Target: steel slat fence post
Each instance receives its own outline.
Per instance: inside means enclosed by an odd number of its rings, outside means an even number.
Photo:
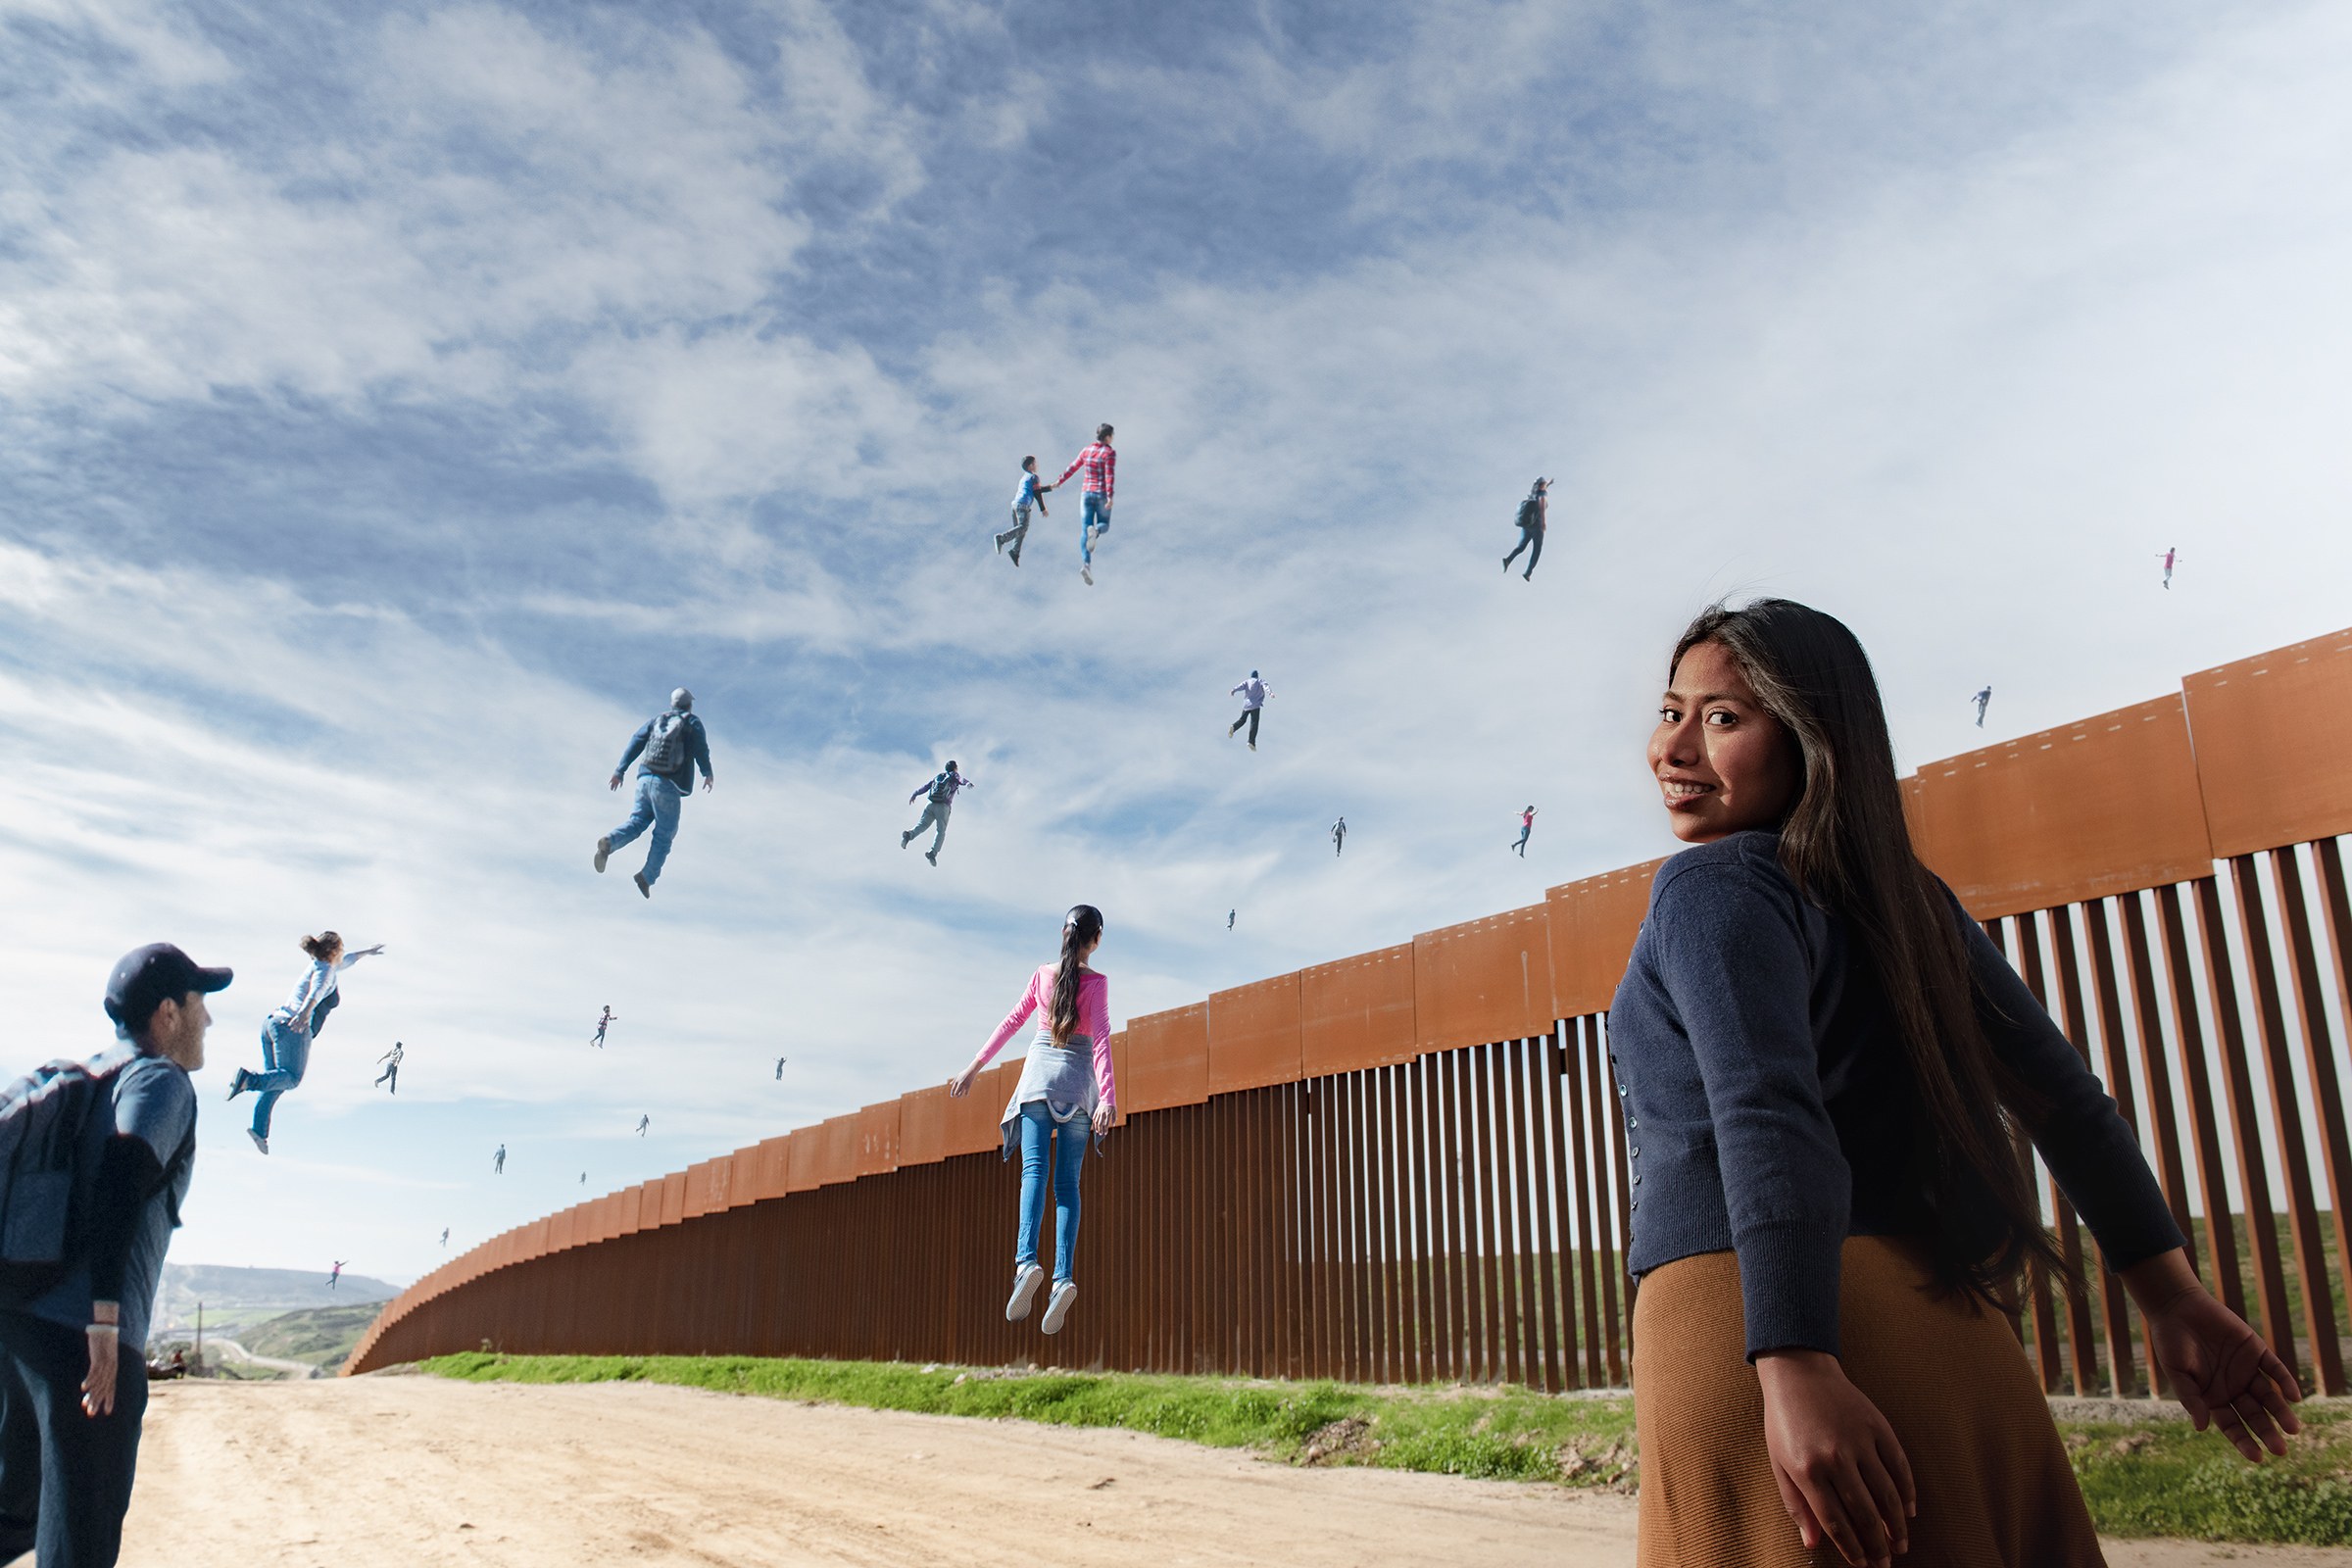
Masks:
[[[2270,852],[2285,934],[2288,960],[2304,1046],[2304,1062],[2311,1089],[2328,1193],[2328,1207],[2341,1270],[2352,1258],[2352,1145],[2348,1138],[2326,999],[2297,853],[2292,846]],[[2330,1296],[2327,1304],[2313,1310],[2328,1320],[2330,1341],[2334,1338],[2334,1292],[2338,1285],[2324,1268],[2318,1271]],[[2323,900],[2328,894],[2324,860],[2320,882]],[[2323,1383],[2328,1364],[2322,1359]]]

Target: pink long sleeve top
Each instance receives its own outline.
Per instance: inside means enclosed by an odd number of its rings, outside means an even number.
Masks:
[[[1077,1031],[1091,1038],[1099,1100],[1103,1108],[1116,1106],[1116,1093],[1108,1018],[1106,977],[1088,969],[1080,974]],[[978,1065],[986,1066],[1026,1020],[1036,1015],[1041,1028],[1049,1027],[1056,965],[1042,965],[1033,975],[1017,1004],[996,1030],[977,1058]]]

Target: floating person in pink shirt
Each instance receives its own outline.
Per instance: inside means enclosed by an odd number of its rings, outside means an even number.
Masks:
[[[1532,833],[1532,826],[1537,809],[1531,803],[1521,813],[1521,829],[1518,839],[1511,847],[1524,860],[1527,844]]]
[[[1082,471],[1082,578],[1090,587],[1094,581],[1091,568],[1093,543],[1108,530],[1115,488],[1115,451],[1109,443],[1114,432],[1111,424],[1103,422],[1097,427],[1096,440],[1081,451],[1053,488],[1059,488]]]
[[[600,1018],[591,1041],[592,1046],[601,1048],[605,1046],[607,1033],[610,1023],[614,1020],[614,1016],[609,1004],[604,1004]]]
[[[2163,568],[2163,577],[2162,586],[2168,590],[2177,562],[2177,547],[2169,547],[2160,558]]]
[[[328,1286],[330,1290],[336,1290],[339,1286],[340,1275],[348,1260],[334,1260],[331,1264]]]
[[[1059,1332],[1075,1299],[1074,1251],[1080,1220],[1080,1188],[1088,1132],[1099,1142],[1116,1122],[1116,1091],[1109,1036],[1106,978],[1087,965],[1103,933],[1103,917],[1095,906],[1079,905],[1066,913],[1058,960],[1034,972],[1020,1000],[966,1068],[948,1082],[950,1096],[960,1098],[1024,1021],[1034,1014],[1040,1019],[1019,1080],[1001,1119],[1004,1156],[1018,1144],[1022,1157],[1022,1179],[1017,1225],[1014,1285],[1004,1312],[1008,1323],[1025,1319],[1045,1275],[1037,1260],[1049,1157],[1055,1213],[1055,1250],[1053,1288],[1040,1329],[1050,1335]]]

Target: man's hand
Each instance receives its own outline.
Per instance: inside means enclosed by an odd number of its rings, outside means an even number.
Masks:
[[[84,1414],[94,1419],[110,1414],[114,1408],[119,1361],[119,1330],[115,1324],[91,1324],[86,1332],[90,1368],[81,1385]]]
[[[703,782],[703,789],[705,793],[710,793],[714,785],[714,774],[706,773]]]
[[[617,791],[623,780],[623,774],[616,770],[611,777],[609,784],[609,789]]]

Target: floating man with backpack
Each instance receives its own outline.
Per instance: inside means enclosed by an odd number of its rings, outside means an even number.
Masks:
[[[1245,704],[1244,710],[1228,728],[1228,739],[1248,726],[1248,747],[1255,752],[1263,707],[1272,694],[1258,670],[1252,669],[1245,680],[1231,689],[1230,695],[1243,697]]]
[[[1548,480],[1539,477],[1518,509],[1516,522],[1521,534],[1519,542],[1502,560],[1506,574],[1514,560],[1524,551],[1531,551],[1522,580],[1532,580],[1532,573],[1542,555],[1546,524]]]
[[[617,791],[632,760],[639,764],[633,808],[625,823],[598,841],[593,865],[601,874],[612,851],[630,843],[651,828],[651,844],[643,868],[631,877],[641,896],[650,899],[652,885],[658,880],[677,831],[680,802],[692,791],[695,770],[699,765],[706,793],[714,786],[707,734],[700,718],[692,712],[693,695],[683,686],[672,692],[667,709],[636,731],[611,778],[609,788]]]
[[[41,1564],[105,1566],[117,1562],[147,1399],[145,1342],[162,1266],[191,1182],[197,1105],[188,1074],[203,1067],[208,996],[230,985],[230,969],[200,967],[175,946],[155,943],[124,956],[112,973],[103,1002],[119,1043],[85,1061],[52,1061],[0,1094],[0,1563],[33,1551]]]
[[[960,789],[974,787],[973,781],[959,773],[956,761],[951,759],[943,771],[907,797],[909,805],[918,798],[926,801],[925,810],[915,826],[902,834],[902,850],[927,827],[936,827],[933,844],[924,858],[936,866],[956,796]]]

